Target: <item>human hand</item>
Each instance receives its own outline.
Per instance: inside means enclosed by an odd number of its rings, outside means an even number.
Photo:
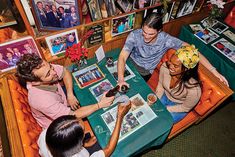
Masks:
[[[118,112],[117,116],[121,118],[122,118],[127,114],[131,107],[131,101],[129,101],[128,105],[123,105],[119,104],[118,107]]]
[[[222,82],[229,87],[229,86],[228,82],[224,76],[219,73],[216,69],[211,70],[211,72]]]
[[[114,96],[110,97],[106,97],[107,92],[104,92],[104,93],[100,101],[98,102],[99,108],[103,108],[108,107],[111,105],[115,97]]]
[[[68,103],[72,110],[75,110],[79,108],[79,102],[75,96],[73,95],[75,94],[68,94],[67,99]]]
[[[120,88],[119,87],[119,91],[123,85],[126,85],[129,89],[129,84],[124,81],[118,81],[118,82],[117,86],[118,84]]]

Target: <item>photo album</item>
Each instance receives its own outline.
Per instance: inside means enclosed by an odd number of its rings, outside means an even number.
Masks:
[[[120,133],[119,142],[121,141],[133,133],[137,130],[151,121],[157,117],[158,117],[149,106],[147,103],[140,94],[136,94],[130,98],[132,105],[130,110],[125,116],[123,120],[123,121]],[[101,115],[102,118],[105,123],[110,131],[111,132],[113,132],[115,126],[117,114],[117,111],[118,105],[108,110]]]
[[[99,68],[96,64],[94,64],[90,66],[80,70],[73,73],[72,74],[75,80],[79,87],[79,88],[83,88],[88,86],[103,79],[105,77],[101,70]]]

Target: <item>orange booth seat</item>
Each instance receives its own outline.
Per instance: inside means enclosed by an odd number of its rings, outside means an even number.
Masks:
[[[12,74],[6,77],[1,79],[1,97],[3,101],[2,105],[3,105],[4,114],[7,126],[8,136],[10,144],[12,156],[15,157],[39,157],[39,148],[37,144],[37,141],[42,129],[38,124],[34,118],[31,113],[31,109],[28,103],[28,99],[27,90],[20,85],[17,80]],[[85,120],[85,127],[93,136],[93,133],[87,120]]]
[[[202,94],[200,100],[193,110],[188,113],[187,116],[177,123],[173,125],[173,127],[168,137],[168,140],[175,136],[185,129],[194,124],[199,122],[204,118],[216,108],[230,96],[232,95],[233,91],[221,82],[207,69],[202,65],[200,63],[198,71],[200,80],[202,84]],[[175,50],[171,49],[167,51],[167,52],[163,57],[157,67],[154,71],[151,77],[147,83],[154,92],[156,89],[159,77],[159,71],[162,64],[162,63],[167,61],[175,52]]]

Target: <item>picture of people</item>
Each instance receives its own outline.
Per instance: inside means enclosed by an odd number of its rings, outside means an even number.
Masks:
[[[133,6],[133,4],[128,0],[117,0],[117,3],[120,7],[123,13],[128,12],[130,12],[132,10]]]
[[[96,0],[87,0],[88,5],[89,7],[90,13],[92,20],[92,21],[96,21],[102,19],[101,11],[99,5],[98,1]]]
[[[235,63],[234,57],[235,51],[235,46],[231,43],[225,39],[223,38],[220,39],[211,45],[213,46],[213,47],[227,57],[232,61]]]
[[[200,24],[191,24],[189,25],[193,32],[194,33],[196,33],[200,31],[203,31],[203,29]]]
[[[11,9],[11,2],[8,0],[1,0],[0,11],[0,28],[13,25],[18,23],[16,21],[16,20]]]
[[[94,83],[99,81],[104,78],[104,75],[103,74],[96,64],[94,64],[90,66],[80,70],[73,73],[72,74],[79,87],[82,88],[86,87]]]
[[[208,16],[207,18],[203,19],[201,22],[204,28],[208,28],[213,26],[214,25],[218,22],[216,19],[209,20]]]
[[[135,18],[135,13],[131,13],[133,14],[129,14],[121,17],[115,18],[112,19],[112,36],[114,36],[122,34],[126,32],[128,32],[132,30],[133,30],[134,26]]]
[[[114,122],[114,119],[110,113],[111,112],[108,112],[102,116],[106,123],[109,124],[112,122]]]
[[[117,66],[117,62],[116,60],[113,64],[115,65],[108,67],[106,64],[106,67],[108,70],[112,75],[117,82],[118,80]],[[128,65],[125,66],[124,77],[125,81],[126,81],[134,77],[135,77],[135,75],[131,69],[130,69]]]
[[[207,44],[213,41],[219,37],[218,35],[208,29],[204,29],[203,31],[200,31],[195,34],[194,35],[206,44]]]
[[[108,17],[108,13],[106,5],[104,0],[97,0],[99,1],[100,11],[101,9],[102,18],[107,18]]]
[[[60,54],[65,52],[66,48],[78,43],[78,38],[77,31],[78,30],[74,29],[72,30],[58,34],[47,37],[45,39],[49,49],[52,56]]]
[[[227,28],[229,27],[224,24],[218,21],[218,22],[213,25],[213,26],[208,29],[210,29],[216,32],[217,33],[221,34],[222,33],[226,30],[229,29]]]
[[[33,53],[34,53],[40,56],[39,50],[38,50],[34,41],[33,38],[28,36],[23,38],[11,41],[6,43],[0,44],[0,71],[3,72],[10,70],[16,67],[16,64],[22,55],[23,56],[24,54]]]
[[[140,124],[136,118],[133,114],[134,113],[130,113],[128,114],[127,114],[123,120],[121,131],[121,136],[123,136],[128,133],[129,133],[133,130],[139,126],[140,126]]]
[[[134,3],[134,9],[139,9],[150,6],[151,2],[151,0],[135,0]]]
[[[185,1],[181,1],[180,5],[179,5],[176,17],[177,18],[187,15],[192,13],[195,5],[197,1],[198,0],[183,0]]]
[[[79,15],[78,4],[76,0],[32,0],[33,8],[32,8],[35,15],[36,15],[35,19],[39,30],[58,30],[68,28],[79,25],[80,23],[80,19]]]
[[[144,105],[145,102],[144,102],[141,98],[137,97],[135,98],[131,101],[132,103],[131,110],[134,110],[143,105]]]

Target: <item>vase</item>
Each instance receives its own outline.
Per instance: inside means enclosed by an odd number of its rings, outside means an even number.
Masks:
[[[80,70],[84,68],[84,67],[87,63],[86,59],[81,59],[83,60],[76,61],[72,66],[72,72],[75,72]]]

